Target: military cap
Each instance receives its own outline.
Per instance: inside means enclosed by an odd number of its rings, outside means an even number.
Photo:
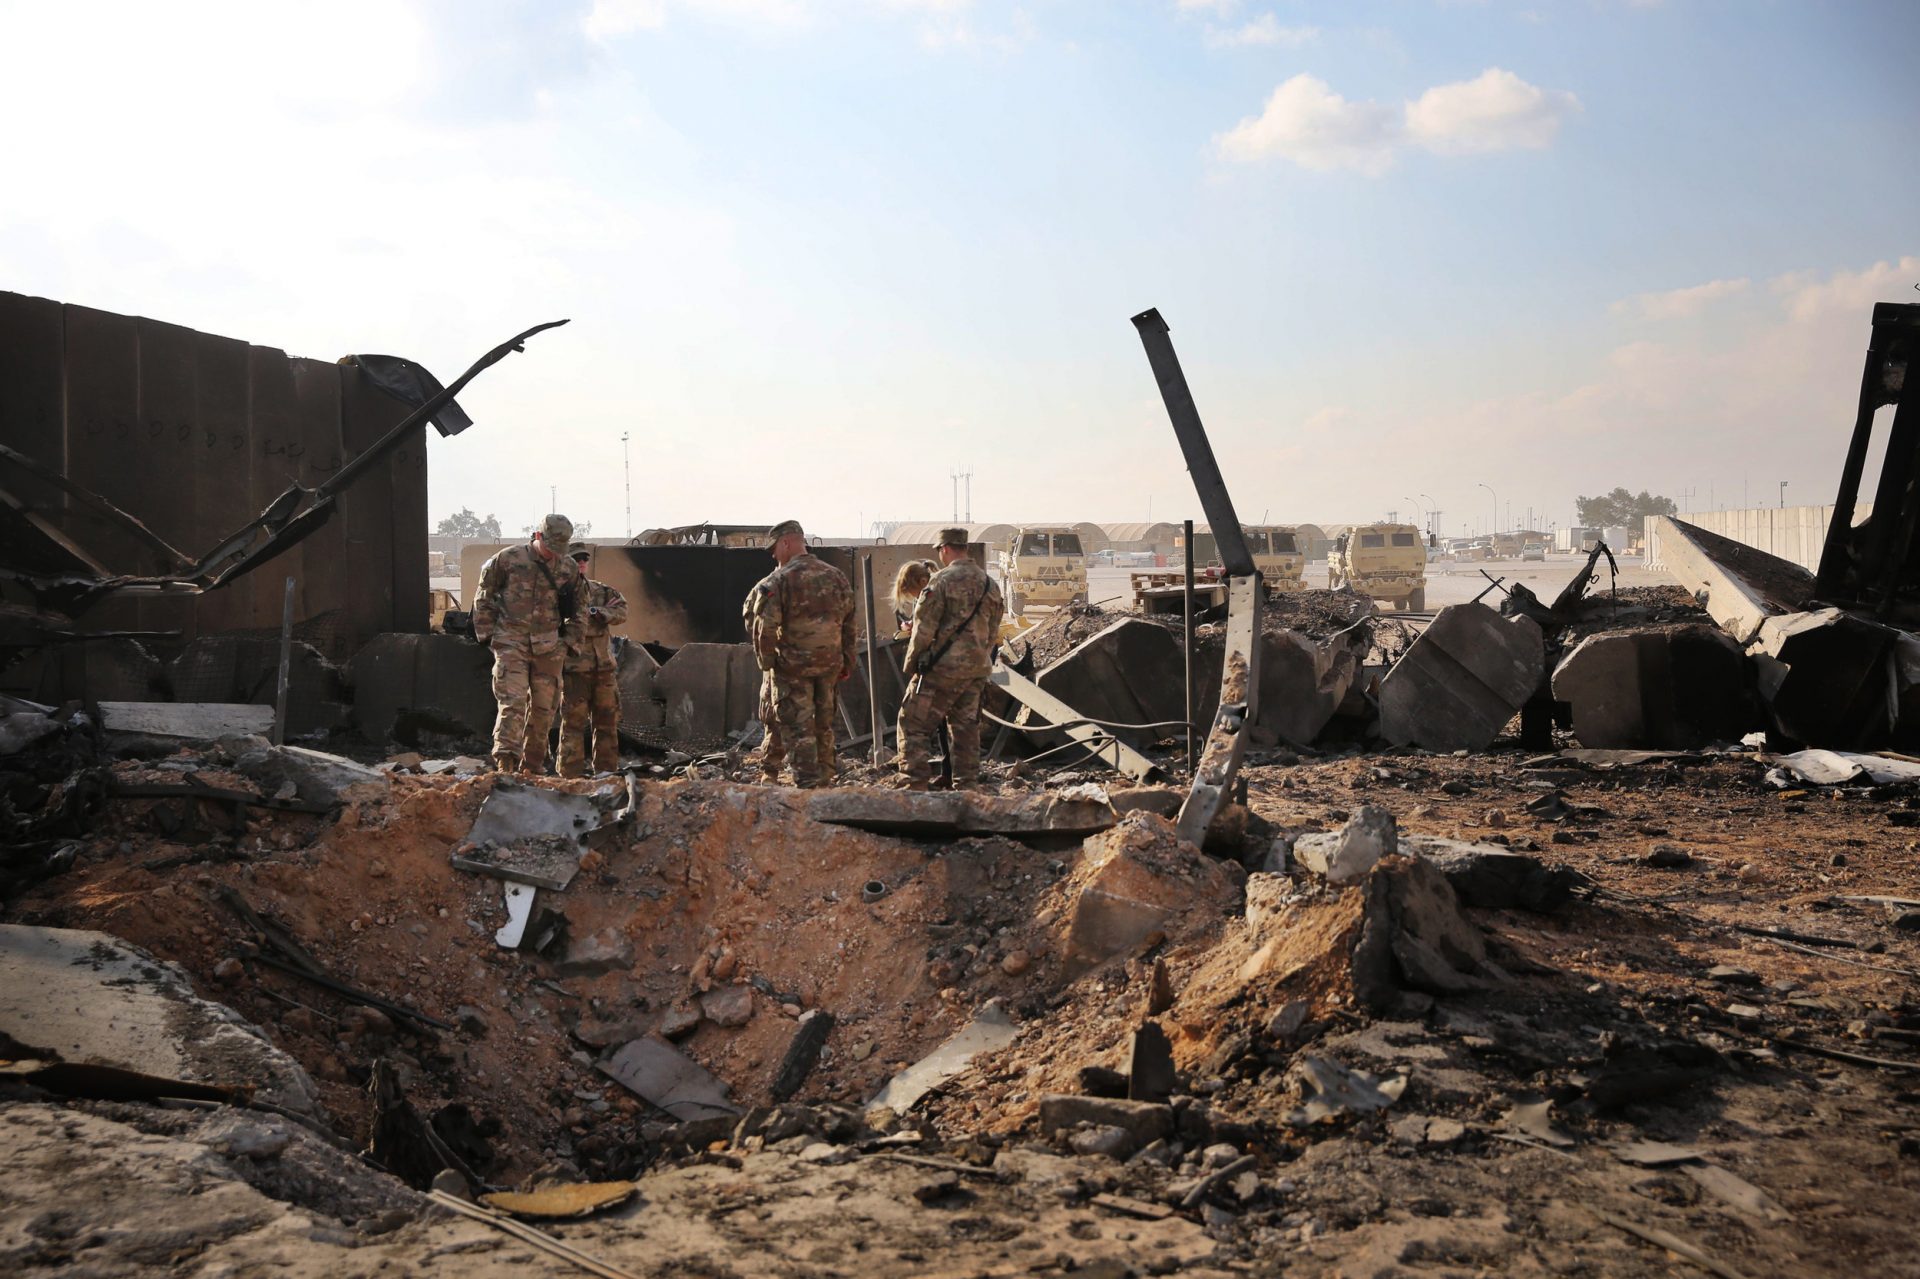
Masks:
[[[572,547],[570,553],[571,557],[577,561],[583,561],[590,560],[592,554],[590,547],[583,545]]]
[[[785,520],[773,526],[769,531],[767,537],[767,545],[770,549],[786,536],[796,534],[804,536],[801,524],[795,520]]]
[[[539,531],[547,548],[563,555],[567,550],[573,534],[573,525],[565,515],[552,513],[543,518]]]
[[[969,543],[968,531],[964,528],[953,527],[940,530],[934,547],[949,546],[963,548],[967,547]]]

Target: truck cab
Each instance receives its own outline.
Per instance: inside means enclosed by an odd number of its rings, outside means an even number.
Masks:
[[[1005,581],[1008,613],[1019,616],[1029,605],[1056,609],[1088,601],[1087,565],[1079,535],[1068,527],[1029,527],[1017,529],[999,557]]]
[[[1334,589],[1349,588],[1376,601],[1391,602],[1402,611],[1425,609],[1426,549],[1419,531],[1410,524],[1381,524],[1357,525],[1338,539],[1329,557],[1329,586]]]

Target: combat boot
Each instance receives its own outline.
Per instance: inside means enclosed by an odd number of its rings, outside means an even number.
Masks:
[[[520,760],[518,756],[508,752],[496,752],[491,756],[495,771],[506,773],[512,773],[517,772],[520,766]]]

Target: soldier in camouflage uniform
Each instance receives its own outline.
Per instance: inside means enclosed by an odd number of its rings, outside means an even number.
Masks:
[[[778,782],[787,754],[786,742],[774,710],[772,670],[763,670],[757,707],[757,717],[765,730],[765,740],[760,762],[762,776],[769,782]],[[756,608],[772,578],[771,573],[751,589],[743,604],[743,623],[750,638],[756,634],[755,617]]]
[[[901,769],[913,790],[929,789],[933,736],[943,720],[950,727],[953,782],[956,789],[978,784],[980,756],[980,703],[989,676],[1004,609],[1001,591],[992,578],[967,555],[967,530],[951,528],[942,530],[936,549],[943,567],[931,579],[917,606],[903,668],[909,682],[897,722]]]
[[[831,779],[835,758],[834,721],[838,683],[848,678],[853,670],[855,642],[853,590],[843,573],[808,553],[804,533],[797,521],[784,521],[769,532],[769,547],[780,567],[754,588],[749,606],[752,639],[759,667],[771,675],[773,712],[791,759],[796,785],[813,788]]]
[[[593,772],[614,772],[619,766],[618,732],[620,704],[611,628],[626,621],[627,603],[619,591],[587,576],[592,552],[584,547],[574,549],[571,556],[580,576],[576,615],[562,631],[566,646],[564,669],[558,770],[561,776],[578,777],[587,772],[587,736],[592,736],[591,760]]]
[[[498,708],[493,739],[493,762],[499,771],[545,772],[549,738],[558,698],[565,649],[561,634],[562,621],[571,616],[579,571],[567,556],[573,525],[564,515],[549,514],[528,543],[499,551],[483,565],[472,615],[476,639],[490,646],[494,657],[492,686]]]

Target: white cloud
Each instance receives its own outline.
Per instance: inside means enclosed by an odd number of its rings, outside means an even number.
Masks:
[[[1642,293],[1615,303],[1611,309],[1618,315],[1636,314],[1645,319],[1662,320],[1693,317],[1712,304],[1745,292],[1751,282],[1744,278],[1720,279],[1697,285],[1660,292]]]
[[[594,0],[592,8],[582,22],[582,29],[593,39],[606,40],[664,27],[674,11],[725,23],[752,31],[805,26],[816,17],[814,5],[805,0]],[[883,7],[945,8],[958,0],[883,0]]]
[[[1208,27],[1206,42],[1213,47],[1296,47],[1314,40],[1319,34],[1319,29],[1311,26],[1286,27],[1281,24],[1275,14],[1268,12],[1236,28]]]
[[[607,40],[627,35],[639,30],[656,29],[664,26],[666,19],[666,0],[596,0],[583,22],[583,28],[587,35],[597,40]]]
[[[1210,13],[1223,17],[1228,15],[1238,8],[1239,0],[1176,0],[1176,8],[1182,13]]]
[[[1797,321],[1808,322],[1830,313],[1859,316],[1878,301],[1913,301],[1915,285],[1920,285],[1920,256],[1904,256],[1896,262],[1881,261],[1862,271],[1842,271],[1823,281],[1808,272],[1781,276],[1771,282],[1774,292],[1784,297],[1789,313]]]
[[[1480,153],[1517,148],[1541,149],[1551,143],[1565,117],[1579,110],[1579,101],[1571,92],[1548,90],[1529,84],[1513,73],[1497,67],[1487,69],[1476,79],[1433,87],[1405,107],[1407,134],[1414,142],[1440,154]]]
[[[1350,168],[1376,177],[1390,167],[1398,148],[1414,144],[1444,156],[1546,146],[1552,141],[1562,120],[1580,106],[1572,93],[1540,89],[1499,68],[1491,68],[1473,80],[1435,87],[1398,109],[1379,102],[1346,100],[1316,76],[1298,74],[1276,88],[1259,117],[1248,117],[1214,139],[1216,150],[1227,159],[1246,163],[1279,157],[1315,170]]]
[[[1380,103],[1350,101],[1333,92],[1324,81],[1303,72],[1275,88],[1259,117],[1247,117],[1215,140],[1218,151],[1229,160],[1250,162],[1279,157],[1316,171],[1349,168],[1376,175],[1389,168],[1402,130],[1395,110]]]

